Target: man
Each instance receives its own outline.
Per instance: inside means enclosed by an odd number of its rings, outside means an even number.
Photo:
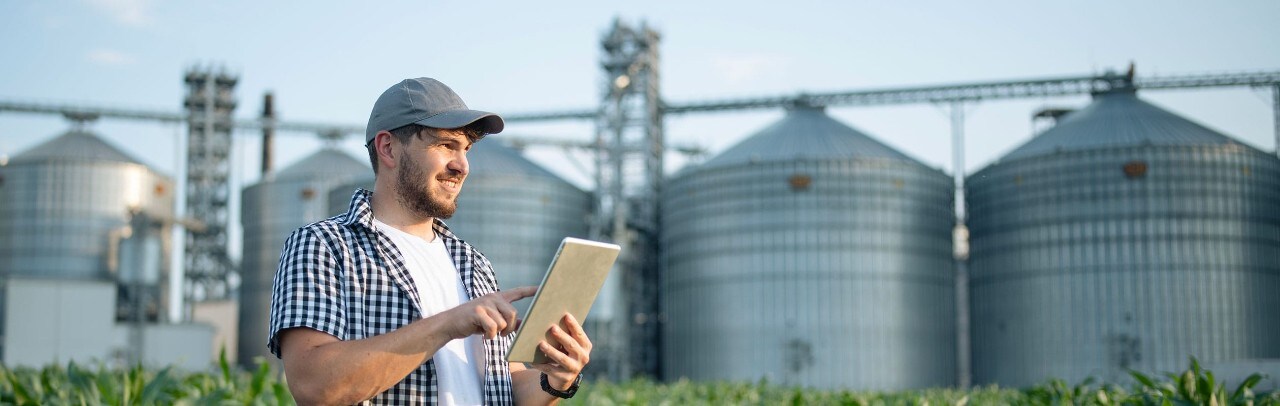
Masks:
[[[578,322],[567,313],[560,326],[553,326],[540,346],[553,362],[533,365],[509,364],[504,360],[519,321],[511,302],[534,295],[536,286],[500,291],[488,259],[451,233],[444,223],[457,209],[456,200],[468,173],[467,150],[484,135],[501,132],[505,124],[498,115],[469,109],[450,88],[432,78],[407,79],[386,90],[375,103],[366,129],[366,143],[375,175],[374,192],[357,191],[347,213],[300,228],[287,239],[273,285],[269,349],[283,360],[290,390],[300,404],[512,404],[550,404],[573,395],[593,345]]]

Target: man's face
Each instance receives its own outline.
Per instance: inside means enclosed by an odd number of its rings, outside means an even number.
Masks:
[[[396,185],[397,199],[401,205],[420,217],[449,219],[456,210],[458,197],[464,180],[468,172],[468,164],[466,154],[472,144],[463,133],[457,131],[428,129],[422,136],[412,138],[406,143],[399,158]]]

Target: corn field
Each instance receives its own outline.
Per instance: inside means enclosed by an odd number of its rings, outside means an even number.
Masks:
[[[224,352],[220,357],[217,371],[213,373],[180,373],[168,368],[153,371],[137,366],[124,370],[102,367],[90,368],[70,362],[65,368],[55,365],[41,369],[0,367],[0,405],[109,405],[113,406],[136,405],[287,405],[295,403],[284,382],[278,381],[267,363],[261,363],[254,372],[241,371],[230,366]]]
[[[696,383],[685,380],[667,383],[638,380],[616,383],[602,381],[585,383],[576,397],[562,403],[568,405],[1067,405],[1280,405],[1280,393],[1256,394],[1251,389],[1264,377],[1256,374],[1234,388],[1227,388],[1193,359],[1186,371],[1155,377],[1133,372],[1135,384],[1128,388],[1110,384],[1097,384],[1089,380],[1073,386],[1056,379],[1026,390],[983,386],[967,390],[939,389],[893,392],[827,391],[788,387],[767,383]],[[138,367],[122,370],[103,367],[90,368],[73,363],[40,369],[0,367],[0,405],[286,405],[294,402],[285,385],[265,363],[252,372],[233,369],[223,356],[216,371],[204,373],[180,373],[167,368],[156,371]]]

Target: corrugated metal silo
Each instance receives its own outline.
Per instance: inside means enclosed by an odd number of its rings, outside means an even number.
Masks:
[[[138,209],[157,219],[172,218],[174,207],[173,181],[85,130],[73,130],[12,157],[7,166],[0,166],[0,276],[17,276],[41,278],[98,280],[114,279],[108,270],[107,259],[112,232],[129,224],[131,210]]]
[[[374,178],[371,171],[366,175],[358,176],[353,180],[332,187],[328,195],[328,207],[327,212],[331,216],[345,214],[348,210],[353,196],[358,189],[363,189],[371,191],[374,189]]]
[[[669,181],[663,200],[663,280],[665,327],[664,375],[670,379],[755,381],[764,377],[772,382],[824,388],[897,389],[952,385],[955,380],[955,322],[952,248],[953,184],[951,178],[827,116],[820,108],[801,106],[791,109],[785,117],[697,168],[683,170]]]
[[[238,340],[238,358],[241,365],[252,365],[254,357],[273,359],[266,346],[269,324],[269,313],[272,283],[283,245],[288,235],[301,226],[329,217],[326,198],[332,187],[372,171],[368,166],[345,153],[331,148],[325,148],[281,170],[263,181],[245,188],[242,194],[243,249],[242,254]]]
[[[1090,376],[1113,381],[1127,379],[1127,369],[1162,372],[1184,369],[1189,355],[1208,362],[1280,357],[1280,329],[1274,317],[1280,301],[1280,160],[1139,99],[1132,88],[1094,95],[1094,102],[967,179],[970,238],[970,286],[974,382],[1018,386],[1032,385],[1054,376],[1076,383]]]

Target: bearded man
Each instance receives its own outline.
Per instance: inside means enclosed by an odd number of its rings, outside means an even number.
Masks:
[[[346,213],[299,228],[287,239],[274,280],[268,346],[283,361],[289,388],[299,404],[551,404],[575,394],[592,345],[579,322],[566,313],[562,327],[553,325],[539,347],[551,360],[543,364],[508,364],[505,359],[519,321],[511,302],[534,295],[535,286],[500,291],[489,260],[451,232],[444,222],[457,210],[457,200],[469,170],[466,154],[474,142],[503,130],[504,122],[497,114],[468,109],[462,99],[443,83],[429,78],[406,79],[386,90],[375,103],[366,130],[366,144],[375,176],[374,191],[357,190]]]

